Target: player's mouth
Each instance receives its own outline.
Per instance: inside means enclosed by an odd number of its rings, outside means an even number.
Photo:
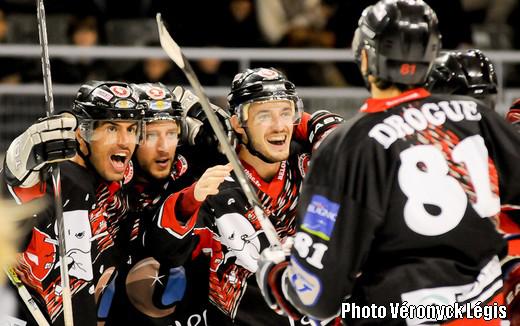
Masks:
[[[288,139],[288,136],[286,135],[273,135],[266,138],[266,139],[268,143],[276,147],[281,147],[285,145]]]
[[[127,165],[130,158],[130,157],[129,153],[125,152],[119,152],[110,156],[110,158],[111,164],[116,173],[124,173],[126,166]]]
[[[154,161],[157,166],[161,169],[165,169],[169,168],[170,163],[171,159],[167,157],[165,158],[161,158],[157,159]]]

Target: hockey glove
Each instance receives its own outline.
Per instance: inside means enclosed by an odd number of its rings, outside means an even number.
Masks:
[[[320,110],[313,113],[310,118],[307,125],[309,140],[313,150],[316,150],[322,142],[332,130],[337,127],[345,121],[341,116],[330,112],[326,110]]]
[[[293,238],[288,238],[287,240],[281,248],[268,248],[262,251],[261,255],[258,262],[258,269],[256,272],[256,280],[263,296],[268,306],[280,315],[286,315],[295,320],[300,320],[303,316],[285,297],[282,288],[282,278],[289,263],[290,252],[293,242]]]
[[[76,153],[76,145],[75,130],[77,126],[76,118],[70,113],[62,114],[40,119],[12,142],[6,153],[6,158],[4,163],[5,175],[7,183],[13,186],[20,186],[26,188],[36,185],[39,181],[39,172],[42,168],[46,168],[49,163],[60,162],[74,157]]]
[[[176,86],[173,92],[174,95],[179,101],[186,117],[186,123],[188,128],[187,139],[187,143],[190,145],[202,145],[210,147],[218,146],[219,142],[205,114],[199,99],[196,95],[180,86]],[[232,129],[229,121],[230,115],[228,111],[213,104],[211,104],[213,110],[216,114],[226,133],[229,141],[234,142]]]

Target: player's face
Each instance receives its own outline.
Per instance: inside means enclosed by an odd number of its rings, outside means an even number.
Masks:
[[[92,138],[90,141],[90,161],[102,178],[108,181],[119,181],[123,179],[126,168],[135,149],[138,130],[137,122],[133,121],[101,121],[93,131]]]
[[[152,176],[157,179],[162,179],[169,176],[172,166],[178,141],[179,128],[175,121],[154,121],[147,124],[146,128],[145,143],[139,146],[136,152],[137,161],[141,168]]]
[[[295,117],[295,107],[293,102],[288,100],[272,100],[274,101],[254,102],[249,106],[247,124],[249,140],[254,149],[273,162],[278,162],[288,159],[290,145]]]

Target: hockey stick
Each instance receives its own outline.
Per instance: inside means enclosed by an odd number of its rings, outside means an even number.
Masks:
[[[271,246],[276,246],[280,247],[281,243],[274,227],[270,221],[264,214],[263,209],[251,184],[245,176],[244,169],[231,145],[229,143],[226,135],[216,115],[212,109],[208,98],[204,92],[200,83],[196,75],[179,47],[168,32],[162,20],[160,12],[156,16],[159,33],[160,42],[163,49],[167,54],[183,72],[193,88],[196,95],[199,97],[201,105],[207,117],[210,124],[216,135],[219,142],[222,147],[227,158],[232,165],[233,169],[241,187],[244,192],[249,203],[253,208],[263,230]]]
[[[54,193],[55,211],[56,220],[58,231],[58,248],[60,263],[60,271],[62,291],[62,305],[64,317],[64,324],[67,326],[73,326],[73,316],[71,298],[71,293],[69,281],[68,269],[66,261],[66,252],[65,237],[61,191],[61,183],[60,170],[58,164],[53,164],[51,175]],[[47,35],[45,11],[43,0],[37,0],[37,13],[39,37],[42,55],[41,56],[45,100],[47,107],[47,116],[51,116],[54,112],[54,104],[52,90],[52,85]]]
[[[49,326],[49,323],[45,317],[29,292],[25,286],[18,277],[18,276],[12,267],[7,269],[4,269],[5,273],[10,281],[16,288],[20,297],[25,304],[29,310],[32,316],[35,320],[39,326]]]

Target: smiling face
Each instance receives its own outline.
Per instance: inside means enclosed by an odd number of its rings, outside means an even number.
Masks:
[[[243,134],[246,142],[250,142],[254,149],[273,162],[280,162],[288,159],[290,145],[296,113],[294,102],[287,100],[270,100],[272,101],[254,102],[248,107],[246,127],[247,129],[247,135],[243,128],[238,128],[237,132]]]
[[[156,179],[164,179],[170,175],[178,141],[179,128],[175,121],[167,120],[160,121],[149,122],[146,127],[146,132],[145,143],[139,146],[136,152],[137,161],[141,168]]]
[[[89,142],[90,148],[90,161],[100,176],[107,181],[119,181],[123,179],[125,170],[135,149],[138,137],[138,126],[136,121],[100,121],[97,126],[92,132],[92,136]]]

